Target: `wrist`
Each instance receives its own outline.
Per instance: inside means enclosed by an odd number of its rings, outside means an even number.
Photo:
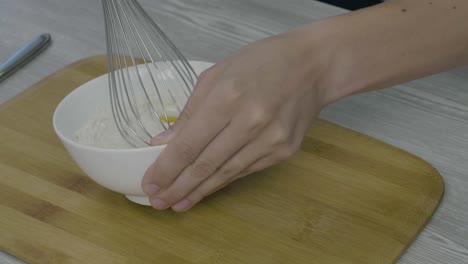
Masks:
[[[329,26],[323,21],[316,22],[304,25],[279,35],[278,37],[283,38],[287,40],[285,48],[293,52],[295,58],[292,62],[290,68],[294,75],[300,82],[309,84],[309,88],[314,90],[316,101],[319,105],[320,109],[335,101],[338,100],[337,95],[333,87],[336,83],[329,81],[334,79],[330,70],[334,55],[333,54],[336,48],[334,45],[327,45],[331,41],[330,36],[325,29]]]
[[[311,81],[311,89],[317,90],[322,102],[322,106],[324,107],[347,96],[365,89],[367,85],[367,78],[360,78],[356,76],[354,67],[356,57],[352,50],[347,45],[352,41],[356,41],[353,37],[346,34],[342,28],[342,18],[339,16],[304,25],[283,34],[290,39],[290,47],[297,51],[298,63],[303,74],[309,76]]]

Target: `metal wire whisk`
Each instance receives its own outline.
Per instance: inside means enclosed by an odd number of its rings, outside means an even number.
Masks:
[[[197,75],[187,60],[160,28],[143,9],[136,0],[102,0],[105,22],[109,85],[110,105],[115,123],[122,137],[133,147],[141,147],[149,145],[152,137],[168,128],[181,111],[192,91],[197,79]]]

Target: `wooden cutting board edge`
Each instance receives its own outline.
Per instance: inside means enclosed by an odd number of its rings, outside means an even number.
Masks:
[[[432,211],[411,239],[412,242],[407,244],[401,251],[399,255],[395,257],[394,264],[400,259],[402,255],[411,245],[424,228],[431,220],[437,210],[443,199],[445,190],[445,186],[442,175],[438,171],[433,165],[421,158],[407,151],[381,141],[364,134],[367,137],[371,139],[382,143],[394,149],[403,154],[410,155],[421,163],[421,165],[428,167],[428,171],[431,175],[435,183],[439,187],[433,191],[436,193],[431,200],[434,202]],[[105,55],[93,55],[95,56],[86,57],[71,63],[49,75],[43,79],[34,84],[29,88],[21,92],[2,104],[0,104],[0,112],[7,108],[36,90],[42,88],[41,84],[46,83],[52,78],[63,74],[67,74],[69,68],[82,64],[86,64],[99,59],[105,58]],[[363,134],[350,128],[319,118],[321,120],[330,123],[330,124],[340,126],[357,134]],[[88,81],[92,79],[96,77],[91,77]]]

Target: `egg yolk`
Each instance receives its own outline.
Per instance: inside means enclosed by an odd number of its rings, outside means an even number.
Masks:
[[[164,122],[174,123],[177,119],[177,117],[171,116],[169,116],[168,114],[167,119],[165,115],[161,116],[160,115],[160,119],[163,123]]]

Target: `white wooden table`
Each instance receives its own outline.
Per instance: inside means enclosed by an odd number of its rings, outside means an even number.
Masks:
[[[323,111],[322,117],[397,146],[421,157],[435,166],[444,177],[446,185],[445,197],[435,216],[403,256],[398,263],[468,263],[468,67],[419,80],[382,91],[355,96],[336,103]],[[286,30],[299,24],[345,12],[346,11],[311,0],[161,0],[140,0],[178,46],[189,58],[217,62],[246,43]],[[0,104],[56,70],[78,59],[105,52],[103,27],[100,0],[0,0],[0,61],[4,60],[21,45],[39,33],[48,32],[52,34],[54,43],[44,54],[0,85]],[[0,251],[0,263],[23,263],[13,257]]]

